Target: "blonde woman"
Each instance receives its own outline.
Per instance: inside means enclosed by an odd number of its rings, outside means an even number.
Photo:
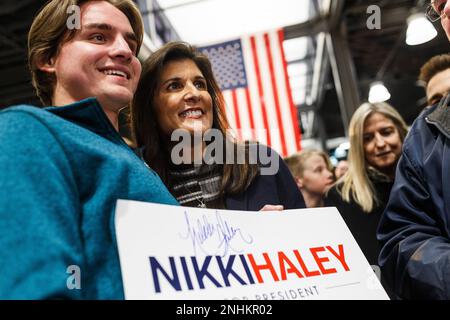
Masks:
[[[334,181],[333,179],[332,166],[328,156],[323,152],[315,150],[305,150],[284,159],[294,177],[298,187],[302,194],[308,208],[319,207],[323,207],[324,203],[323,198],[326,191],[330,188]]]
[[[350,122],[349,129],[350,148],[348,157],[349,167],[347,172],[330,190],[325,199],[325,205],[337,207],[363,252],[371,265],[376,265],[380,249],[376,237],[376,232],[379,220],[387,203],[394,179],[396,166],[400,156],[403,142],[407,132],[407,125],[401,116],[393,107],[386,103],[363,103],[355,112]]]

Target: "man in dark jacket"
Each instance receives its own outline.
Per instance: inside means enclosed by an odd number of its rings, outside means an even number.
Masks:
[[[379,225],[378,238],[382,245],[379,262],[396,294],[401,298],[408,299],[450,299],[450,139],[450,97],[448,94],[436,105],[424,111],[414,123],[404,144],[402,156],[398,165],[394,184],[389,202]],[[432,1],[431,7],[434,16],[441,19],[441,23],[450,41],[450,0]]]

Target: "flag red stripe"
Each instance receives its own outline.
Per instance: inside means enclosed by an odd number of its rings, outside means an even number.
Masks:
[[[293,101],[291,90],[290,83],[287,71],[287,64],[285,59],[282,59],[283,67],[283,72],[286,85],[286,89],[288,90],[288,97],[291,111],[295,137],[296,145],[296,150],[301,150],[300,142],[301,138],[300,128],[298,120],[297,109]],[[284,34],[283,28],[278,31],[279,46],[280,52],[282,57],[286,57],[285,56],[283,48]]]
[[[271,45],[269,39],[268,33],[264,33],[264,41],[265,41],[267,57],[269,65],[271,82],[273,95],[275,104],[275,110],[276,112],[279,131],[282,148],[282,155],[285,156],[287,155],[287,150],[286,141],[284,133],[284,129],[281,117],[279,97],[278,96],[278,90],[276,82],[275,73],[272,57],[271,50]]]
[[[264,128],[266,129],[267,143],[270,147],[271,144],[269,127],[267,118],[266,107],[264,99],[264,92],[261,79],[261,75],[259,67],[259,62],[256,45],[255,37],[253,35],[250,39],[255,70],[257,80],[258,88],[258,94],[260,101],[264,124]]]
[[[248,111],[249,115],[250,125],[251,132],[251,136],[253,140],[256,138],[254,133],[255,129],[254,119],[253,115],[251,99],[250,98],[250,94],[248,88],[244,90],[246,91],[245,92],[246,98]]]
[[[232,90],[232,98],[234,111],[236,123],[237,136],[238,136],[240,140],[241,136],[242,138],[240,129],[242,128],[241,125],[239,111],[237,97],[236,90]]]

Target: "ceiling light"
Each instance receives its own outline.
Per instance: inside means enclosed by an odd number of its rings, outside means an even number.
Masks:
[[[371,103],[381,102],[389,100],[391,96],[388,90],[381,81],[378,81],[371,84],[370,87],[368,101]]]
[[[431,22],[427,19],[423,13],[415,13],[410,16],[407,21],[408,25],[406,37],[406,43],[409,45],[418,45],[429,41],[436,37],[437,33],[436,29],[434,27]]]

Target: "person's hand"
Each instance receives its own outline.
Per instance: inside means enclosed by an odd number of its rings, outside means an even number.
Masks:
[[[284,210],[284,206],[282,205],[272,205],[268,204],[266,205],[261,209],[259,210],[262,211],[280,211]]]

